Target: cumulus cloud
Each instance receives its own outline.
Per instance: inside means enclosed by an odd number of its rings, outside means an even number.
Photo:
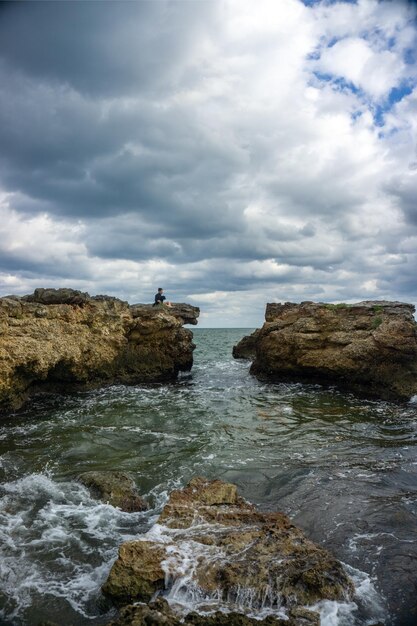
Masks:
[[[156,286],[163,283],[172,300],[187,299],[203,307],[206,325],[260,325],[266,300],[352,300],[383,297],[417,301],[417,283],[412,269],[416,262],[417,200],[415,17],[411,4],[370,0],[303,3],[299,0],[249,2],[240,0],[191,4],[170,0],[153,3],[2,3],[0,26],[0,88],[1,291],[24,293],[36,286],[70,285],[94,292],[109,292],[132,301],[150,301]]]

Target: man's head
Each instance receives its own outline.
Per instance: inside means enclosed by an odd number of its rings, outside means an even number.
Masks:
[[[163,292],[163,288],[159,287],[158,289],[158,293],[162,293]]]

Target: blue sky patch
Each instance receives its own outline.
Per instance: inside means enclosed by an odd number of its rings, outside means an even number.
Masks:
[[[307,6],[314,6],[319,4],[328,5],[338,4],[342,3],[357,4],[357,0],[301,0],[302,3]]]

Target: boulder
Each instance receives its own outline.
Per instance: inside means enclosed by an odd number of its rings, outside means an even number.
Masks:
[[[265,325],[255,334],[243,340],[236,347],[234,353],[237,358],[245,341],[254,346],[254,358],[250,372],[262,380],[274,382],[289,381],[301,381],[334,385],[370,396],[388,399],[407,400],[417,393],[417,325],[414,318],[414,306],[405,303],[385,301],[366,301],[355,304],[332,304],[308,302],[279,304],[275,303],[266,305]]]
[[[126,512],[136,512],[148,509],[148,504],[137,492],[133,478],[128,474],[124,472],[112,471],[90,471],[83,473],[78,477],[79,481],[90,489],[93,495],[112,505]]]
[[[163,590],[169,596],[170,589],[175,587],[176,592],[190,593],[194,599],[200,597],[203,605],[215,598],[222,610],[256,611],[261,608],[284,609],[288,614],[301,616],[305,606],[311,606],[322,600],[350,600],[353,595],[353,585],[340,563],[326,550],[314,544],[282,513],[263,513],[239,496],[235,486],[218,480],[212,481],[202,478],[192,480],[186,488],[172,493],[158,520],[157,533],[153,528],[139,539],[122,544],[118,557],[103,588],[105,593],[118,601],[148,601],[154,592]],[[307,610],[308,619],[313,618]]]
[[[69,289],[37,289],[31,296],[0,298],[0,412],[12,411],[20,407],[30,395],[40,392],[68,391],[115,383],[134,384],[146,382],[161,382],[174,380],[180,371],[187,371],[192,367],[194,346],[191,331],[182,327],[184,323],[197,323],[199,308],[179,304],[178,310],[174,307],[131,306],[119,299],[106,296],[91,297],[85,293]]]
[[[165,547],[150,541],[127,541],[120,546],[118,557],[111,570],[109,577],[102,587],[103,593],[111,597],[118,605],[135,600],[149,601],[156,591],[164,589],[165,574],[162,564],[167,557]]]

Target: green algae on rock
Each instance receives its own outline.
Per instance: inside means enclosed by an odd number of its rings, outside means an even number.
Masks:
[[[273,303],[266,306],[265,325],[252,335],[241,340],[233,352],[236,359],[246,355],[249,344],[253,353],[251,373],[260,379],[272,382],[296,381],[338,385],[343,388],[383,399],[408,400],[417,393],[417,326],[413,314],[415,310],[414,305],[397,302],[381,301],[367,301],[354,304],[332,305],[325,303],[303,302],[299,304],[289,303],[281,304]]]
[[[21,407],[29,396],[38,392],[68,391],[116,383],[131,384],[174,380],[180,371],[186,371],[192,368],[194,347],[191,331],[183,328],[183,324],[197,324],[199,309],[186,304],[172,306],[132,305],[110,296],[94,296],[70,289],[37,289],[32,295],[23,297],[11,296],[0,298],[0,411],[11,411]]]
[[[102,590],[118,602],[139,600],[148,601],[154,592],[164,590],[168,595],[174,585],[186,595],[189,590],[194,599],[200,596],[202,605],[215,597],[220,607],[230,611],[237,610],[255,611],[267,607],[289,611],[313,605],[322,600],[347,600],[353,597],[353,585],[340,563],[326,550],[314,544],[282,512],[262,513],[238,495],[235,486],[218,480],[212,481],[196,477],[185,489],[173,491],[158,521],[157,541],[153,529],[140,539],[122,544],[118,557]]]
[[[137,492],[133,478],[128,473],[116,471],[89,471],[79,475],[78,480],[91,490],[92,494],[115,507],[117,507],[126,512],[138,512],[148,509],[148,504]]]

